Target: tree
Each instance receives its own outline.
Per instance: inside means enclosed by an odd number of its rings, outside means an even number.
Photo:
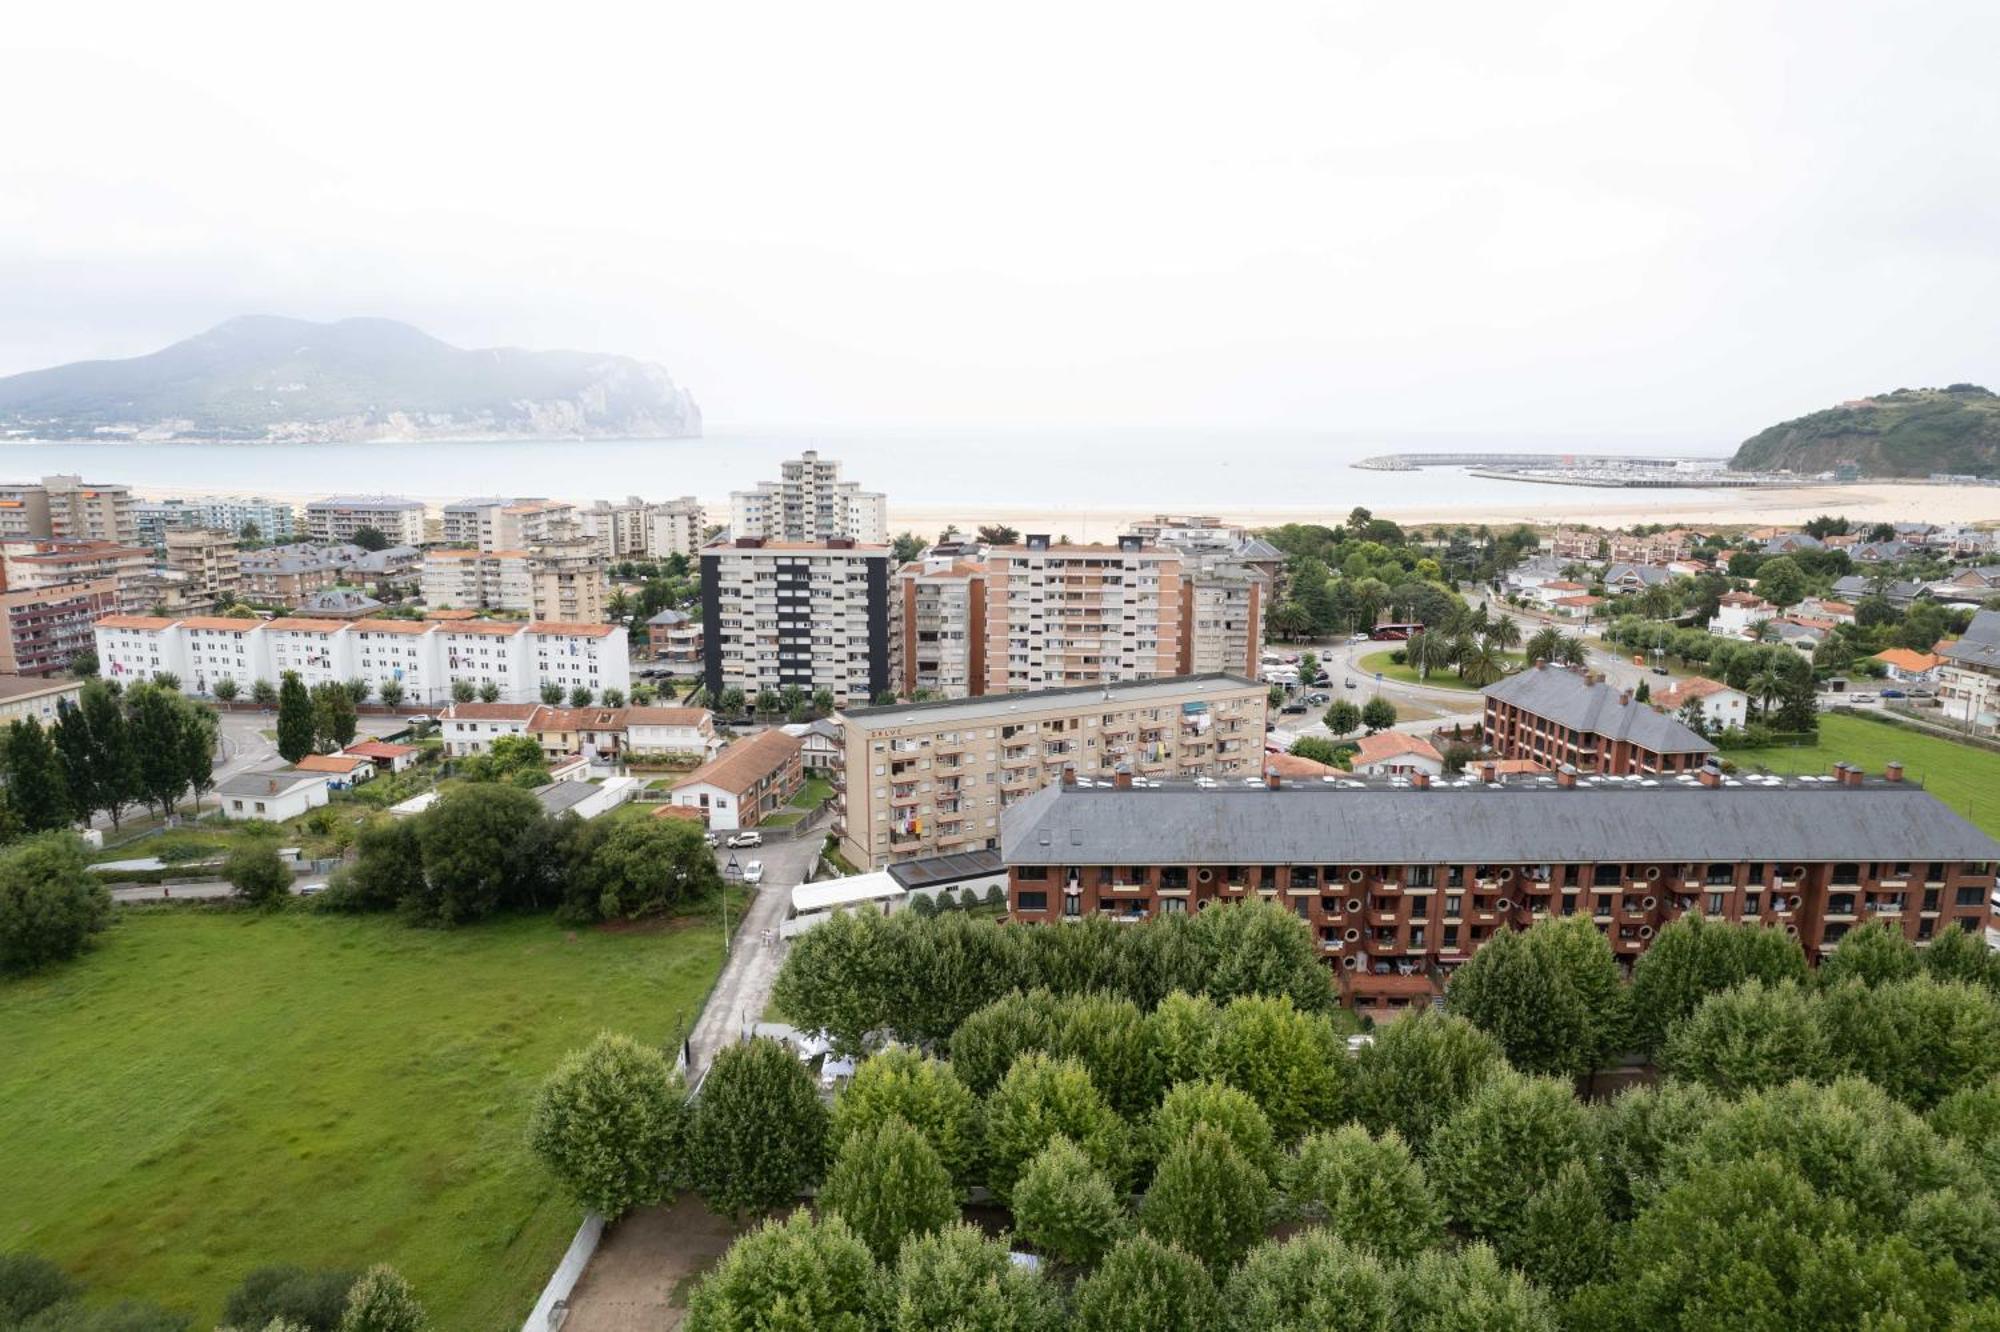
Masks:
[[[1395,705],[1385,697],[1379,695],[1368,700],[1361,708],[1361,719],[1369,734],[1374,734],[1393,726],[1396,722],[1398,715]]]
[[[1038,1052],[1026,1054],[1015,1060],[985,1103],[987,1183],[1003,1201],[1010,1200],[1015,1182],[1029,1160],[1057,1135],[1067,1136],[1113,1180],[1123,1182],[1125,1125],[1092,1083],[1083,1065],[1072,1059],[1058,1060]]]
[[[588,686],[577,685],[570,690],[568,696],[569,706],[573,708],[583,708],[591,705],[594,695],[592,690]]]
[[[908,1237],[941,1230],[958,1219],[956,1192],[950,1175],[921,1133],[893,1114],[872,1128],[849,1135],[838,1150],[817,1198],[820,1208],[843,1219],[881,1262],[891,1260]]]
[[[1489,1246],[1474,1244],[1455,1251],[1432,1249],[1419,1254],[1396,1273],[1397,1332],[1555,1332],[1559,1324],[1546,1296],[1519,1272],[1507,1269]]]
[[[272,908],[282,905],[288,897],[292,882],[292,873],[273,845],[262,840],[244,843],[231,852],[225,864],[224,875],[239,895],[254,906]]]
[[[613,686],[608,686],[601,691],[601,700],[604,707],[611,708],[623,708],[626,704],[626,696],[623,690]]]
[[[225,676],[215,681],[211,689],[213,696],[220,701],[226,703],[233,701],[239,695],[239,685],[236,678]]]
[[[1186,1250],[1141,1232],[1116,1244],[1096,1271],[1076,1285],[1072,1305],[1072,1319],[1077,1332],[1222,1332],[1222,1309],[1212,1279],[1200,1260]]]
[[[202,795],[214,785],[213,771],[219,725],[216,714],[206,706],[184,702],[179,710],[179,728],[177,738],[177,755],[182,776],[193,795],[198,815]]]
[[[1670,1079],[1655,1087],[1635,1086],[1596,1108],[1601,1156],[1605,1167],[1608,1210],[1616,1217],[1625,1220],[1656,1197],[1671,1154],[1677,1156],[1717,1113],[1721,1098],[1702,1084]]]
[[[831,689],[823,686],[814,690],[812,696],[812,707],[815,714],[821,718],[831,717],[835,710],[835,699]]]
[[[302,680],[296,672],[287,671],[282,675],[278,694],[277,747],[282,757],[289,763],[296,763],[314,750],[315,712],[313,702]]]
[[[280,690],[268,681],[260,679],[253,682],[251,693],[252,702],[262,708],[268,709],[277,704],[280,698]]]
[[[1528,1077],[1511,1071],[1489,1080],[1438,1128],[1427,1154],[1430,1182],[1449,1219],[1470,1238],[1503,1242],[1511,1236],[1530,1200],[1553,1180],[1565,1161],[1586,1159],[1594,1142],[1590,1116],[1565,1082],[1545,1077]]]
[[[1662,1068],[1728,1095],[1779,1085],[1799,1077],[1817,1080],[1832,1072],[1832,1057],[1814,994],[1792,980],[1769,985],[1754,980],[1703,998],[1692,1014],[1671,1026],[1658,1056]]]
[[[355,861],[336,870],[318,904],[328,909],[361,912],[401,908],[416,914],[426,893],[420,838],[416,820],[392,819],[364,825],[357,835]]]
[[[151,683],[134,685],[125,695],[132,752],[137,756],[136,776],[139,795],[163,815],[169,814],[188,785],[188,768],[181,744],[185,713],[193,705],[179,695]]]
[[[1164,1154],[1139,1209],[1140,1227],[1163,1241],[1181,1246],[1218,1269],[1236,1263],[1262,1235],[1272,1192],[1264,1172],[1240,1153],[1224,1131],[1208,1124],[1198,1123]]]
[[[1136,1002],[1122,996],[1093,992],[1067,994],[1055,1005],[1047,1052],[1059,1058],[1072,1058],[1081,1063],[1109,1104],[1123,1116],[1142,1116],[1159,1098],[1157,1071],[1148,1045],[1150,1033]]]
[[[381,682],[377,689],[378,698],[382,704],[392,709],[397,707],[404,701],[405,689],[400,680],[390,678]]]
[[[1689,913],[1667,924],[1635,963],[1630,993],[1633,1039],[1638,1048],[1649,1053],[1657,1051],[1671,1025],[1690,1015],[1705,997],[1752,979],[1774,984],[1786,980],[1805,981],[1810,977],[1806,958],[1796,939],[1777,929],[1750,924],[1734,924]]]
[[[579,1204],[612,1220],[633,1208],[666,1200],[685,1182],[689,1111],[682,1081],[659,1049],[604,1031],[587,1046],[569,1053],[541,1085],[530,1114],[529,1147]]]
[[[387,548],[390,543],[386,534],[376,527],[364,525],[355,529],[350,539],[351,543],[367,552],[377,552]]]
[[[981,544],[991,546],[1017,545],[1020,540],[1020,533],[1010,526],[1001,524],[982,525],[977,528],[977,538]]]
[[[350,1292],[360,1274],[346,1270],[309,1271],[294,1265],[274,1265],[251,1270],[230,1294],[224,1304],[223,1326],[246,1330],[268,1328],[275,1320],[313,1332],[338,1332]]]
[[[327,681],[313,687],[310,694],[313,710],[313,726],[316,745],[326,750],[336,750],[352,743],[357,732],[357,717],[354,700],[348,690],[339,682]]]
[[[561,686],[553,682],[544,682],[539,688],[539,696],[542,703],[549,706],[558,706],[562,704],[564,697],[564,692]]]
[[[1398,1325],[1394,1320],[1394,1288],[1392,1272],[1376,1256],[1349,1246],[1333,1235],[1315,1227],[1281,1242],[1267,1241],[1256,1246],[1229,1276],[1223,1292],[1226,1326],[1268,1332],[1384,1332]]]
[[[1513,1067],[1529,1072],[1581,1077],[1603,1067],[1624,1050],[1628,1026],[1624,988],[1608,942],[1585,917],[1569,917],[1539,923],[1526,932],[1502,931],[1491,938],[1452,976],[1446,993],[1450,1008],[1495,1036]]]
[[[824,1162],[827,1113],[808,1073],[786,1046],[762,1037],[725,1048],[711,1064],[687,1134],[694,1187],[709,1205],[738,1219],[744,1211],[774,1208],[796,1199],[805,1187],[819,1179]]]
[[[450,789],[417,822],[423,875],[400,905],[414,923],[449,926],[484,918],[503,908],[543,907],[548,904],[552,839],[548,821],[539,802],[528,791],[483,782]]]
[[[1078,1269],[1090,1269],[1130,1229],[1123,1203],[1108,1177],[1066,1136],[1058,1135],[1029,1162],[1015,1186],[1012,1213],[1021,1237],[1053,1261]]]
[[[92,648],[83,648],[71,654],[66,664],[67,673],[73,678],[82,679],[96,677],[101,669],[97,652]]]
[[[1900,930],[1883,921],[1871,921],[1849,930],[1839,941],[1832,955],[1821,962],[1819,976],[1822,986],[1832,988],[1851,978],[1872,986],[1908,979],[1916,973],[1919,965],[1916,950]]]
[[[1986,987],[1919,976],[1869,987],[1853,980],[1822,993],[1817,1011],[1835,1069],[1861,1075],[1905,1105],[1924,1112],[1956,1092],[1983,1085],[2000,1070],[2000,998]]]
[[[828,1138],[829,1148],[837,1152],[849,1137],[872,1132],[890,1117],[905,1120],[926,1139],[960,1189],[974,1184],[980,1149],[979,1102],[947,1062],[923,1056],[909,1047],[893,1046],[861,1062],[852,1080],[837,1095],[832,1109]]]
[[[664,914],[695,902],[711,900],[723,890],[721,874],[697,824],[684,820],[640,819],[599,819],[576,826],[567,849],[563,906],[559,912],[565,920],[583,922],[610,919],[636,920]]]
[[[1789,607],[1804,599],[1808,590],[1805,574],[1792,556],[1777,556],[1762,563],[1757,569],[1756,584],[1758,595],[1776,607]]]
[[[1499,1042],[1463,1017],[1426,1007],[1416,1010],[1376,1031],[1373,1043],[1359,1052],[1349,1101],[1356,1118],[1374,1133],[1396,1132],[1414,1150],[1422,1152],[1436,1126],[1480,1086],[1507,1067]]]
[[[689,1332],[773,1332],[777,1329],[826,1329],[830,1332],[869,1332],[878,1277],[868,1248],[837,1215],[816,1220],[802,1207],[783,1220],[769,1220],[736,1241],[710,1273],[697,1284],[688,1302],[685,1326]]]
[[[8,724],[0,754],[3,759],[6,809],[18,827],[30,834],[69,827],[74,813],[64,762],[51,738],[36,719],[31,717]]]
[[[409,1285],[395,1270],[385,1265],[378,1265],[366,1270],[350,1289],[338,1332],[427,1332],[431,1324]]]
[[[1342,1041],[1324,1015],[1299,1011],[1289,998],[1247,995],[1234,999],[1221,1010],[1215,1049],[1216,1077],[1250,1095],[1266,1115],[1279,1142],[1294,1143],[1309,1127],[1336,1118],[1343,1103],[1344,1083],[1349,1074]]]
[[[894,565],[899,567],[916,559],[921,555],[925,547],[924,541],[909,531],[905,531],[895,536],[892,542],[892,558]]]
[[[1427,1183],[1423,1169],[1394,1129],[1375,1139],[1361,1125],[1351,1123],[1335,1130],[1307,1136],[1285,1168],[1284,1193],[1288,1206],[1348,1243],[1389,1260],[1436,1244],[1442,1237],[1442,1212]]]
[[[501,691],[497,683],[490,680],[480,682],[475,692],[480,702],[491,703],[499,701]]]
[[[1361,710],[1353,703],[1343,698],[1335,700],[1323,713],[1323,722],[1330,733],[1336,738],[1350,734],[1361,725]]]
[[[33,1317],[45,1310],[73,1300],[82,1295],[82,1287],[48,1259],[23,1252],[0,1252],[0,1327],[29,1326]]]
[[[1269,1121],[1250,1094],[1216,1080],[1184,1081],[1172,1087],[1154,1111],[1146,1134],[1152,1158],[1158,1159],[1187,1136],[1196,1125],[1205,1124],[1222,1132],[1245,1158],[1273,1184],[1278,1179],[1281,1156]]]
[[[1605,1211],[1602,1191],[1588,1164],[1580,1160],[1562,1161],[1551,1180],[1528,1198],[1517,1223],[1505,1233],[1498,1251],[1501,1260],[1519,1271],[1533,1273],[1539,1286],[1563,1295],[1602,1275],[1608,1264],[1613,1229]]]
[[[1046,1278],[1013,1262],[1007,1243],[988,1237],[976,1226],[960,1223],[906,1240],[885,1278],[879,1327],[885,1332],[928,1332],[941,1328],[1003,1332],[1056,1332],[1064,1320],[1060,1300]]]

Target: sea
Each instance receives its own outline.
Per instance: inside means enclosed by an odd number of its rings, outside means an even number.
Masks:
[[[1038,512],[1098,508],[1193,511],[1362,506],[1377,509],[1520,507],[1534,492],[1573,505],[1596,492],[1477,477],[1455,467],[1406,472],[1356,470],[1350,464],[1376,454],[1418,452],[1510,452],[1726,458],[1733,442],[1661,437],[1235,431],[1223,429],[1091,430],[812,430],[790,427],[717,429],[703,438],[659,440],[489,440],[297,444],[10,441],[0,446],[0,483],[65,472],[151,491],[220,491],[306,497],[334,493],[394,493],[438,503],[476,495],[593,499],[695,497],[712,501],[776,476],[779,461],[811,448],[843,463],[843,477],[888,494],[892,505],[930,508],[958,504],[987,511],[1013,505]],[[1713,492],[1674,489],[1645,491],[1649,501],[1699,500]]]

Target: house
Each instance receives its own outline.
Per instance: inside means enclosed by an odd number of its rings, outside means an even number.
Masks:
[[[527,703],[454,703],[442,709],[438,715],[440,733],[444,741],[446,754],[453,757],[486,753],[495,739],[503,735],[527,735],[530,724],[544,705]]]
[[[1555,769],[1566,765],[1584,773],[1652,775],[1690,771],[1703,765],[1715,747],[1682,723],[1634,700],[1630,691],[1615,691],[1595,672],[1581,674],[1539,662],[1482,690],[1485,699],[1484,742],[1500,758],[1529,758]]]
[[[1961,570],[1945,579],[1930,585],[1930,593],[1938,599],[1960,602],[1982,603],[1990,597],[2000,595],[2000,564]]]
[[[643,783],[638,779],[630,777],[611,777],[600,782],[578,781],[555,781],[535,788],[533,793],[549,816],[573,814],[587,822],[632,800]]]
[[[1317,780],[1322,777],[1339,777],[1345,775],[1342,769],[1318,761],[1284,752],[1267,753],[1264,764],[1266,778],[1273,776],[1290,780]]]
[[[1766,554],[1776,556],[1823,549],[1823,544],[1817,539],[1802,532],[1786,532],[1769,538],[1765,543],[1764,550]]]
[[[1560,597],[1550,603],[1550,612],[1560,618],[1587,621],[1597,608],[1607,603],[1607,598],[1586,594]]]
[[[1963,635],[1957,641],[1940,646],[1942,661],[1938,669],[1940,706],[1944,716],[1977,732],[1990,733],[2000,726],[2000,611],[1982,610],[1975,614]]]
[[[367,618],[382,608],[383,603],[376,599],[350,589],[335,587],[312,592],[301,599],[291,612],[296,615],[313,618],[356,620]]]
[[[1797,617],[1787,616],[1771,621],[1767,631],[1777,641],[1809,657],[1828,635],[1830,627],[1812,623]]]
[[[1558,578],[1543,582],[1532,590],[1530,594],[1531,598],[1545,608],[1549,608],[1559,599],[1588,592],[1588,586],[1570,579]]]
[[[723,743],[714,728],[712,712],[703,708],[657,706],[632,706],[625,709],[625,749],[631,757],[670,758],[690,758],[701,763],[714,756]]]
[[[60,704],[80,705],[82,681],[74,679],[45,679],[13,675],[0,675],[0,728],[16,720],[36,720],[46,727],[56,721]]]
[[[329,799],[329,779],[326,773],[285,767],[266,771],[242,773],[224,780],[215,787],[220,811],[226,819],[283,821],[302,815],[311,809],[326,805]]]
[[[830,719],[821,718],[809,723],[788,725],[783,728],[786,732],[800,739],[804,745],[802,761],[807,773],[828,773],[841,766],[844,760],[845,746],[840,724]]]
[[[1650,587],[1666,585],[1672,581],[1674,574],[1667,567],[1645,564],[1620,563],[1609,566],[1602,581],[1607,588],[1615,592],[1638,592]]]
[[[1563,579],[1564,562],[1555,558],[1537,555],[1510,570],[1503,576],[1503,586],[1508,593],[1525,595],[1531,594],[1547,583]]]
[[[647,643],[655,659],[692,672],[702,666],[703,626],[681,610],[665,609],[646,620]]]
[[[1909,558],[1919,552],[1917,548],[1904,541],[1863,542],[1852,548],[1850,554],[1857,563],[1881,563],[1898,561]]]
[[[1927,591],[1923,584],[1907,580],[1886,580],[1881,584],[1880,593],[1896,608],[1906,608]],[[1876,578],[1860,575],[1847,575],[1835,581],[1832,591],[1841,598],[1851,603],[1876,593]]]
[[[1652,697],[1653,704],[1662,711],[1678,718],[1689,701],[1699,700],[1704,724],[1713,732],[1747,726],[1748,695],[1719,681],[1697,676],[1678,681],[1670,688]]]
[[[599,707],[568,708],[543,705],[536,709],[527,726],[527,733],[536,739],[550,759],[579,754],[592,762],[616,762],[624,747],[626,709]]]
[[[297,771],[324,774],[331,789],[344,789],[360,784],[372,778],[375,770],[371,759],[348,753],[334,754],[312,754],[302,757],[295,766]]]
[[[1778,608],[1753,593],[1733,591],[1724,594],[1719,598],[1717,611],[1707,627],[1712,635],[1743,638],[1753,637],[1758,625],[1777,616]]]
[[[724,748],[717,757],[673,785],[671,803],[705,810],[710,829],[725,830],[754,827],[786,804],[803,785],[802,741],[773,728]]]
[[[1798,606],[1798,611],[1803,615],[1828,621],[1835,624],[1855,624],[1854,606],[1847,602],[1822,598],[1808,598]]]
[[[368,759],[380,770],[386,770],[393,774],[404,772],[416,764],[422,753],[421,747],[398,744],[377,740],[367,740],[351,744],[344,749],[343,753]]]
[[[1882,662],[1887,669],[1888,678],[1899,682],[1929,685],[1937,682],[1939,668],[1945,659],[1937,654],[1901,648],[1892,648],[1874,654],[1871,659]]]
[[[1443,773],[1443,757],[1429,741],[1421,737],[1387,729],[1362,738],[1352,762],[1352,772],[1358,776],[1408,776],[1419,773],[1437,777]]]

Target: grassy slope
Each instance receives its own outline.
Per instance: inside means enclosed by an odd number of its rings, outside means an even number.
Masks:
[[[43,1252],[99,1289],[160,1299],[212,1323],[227,1292],[249,1267],[285,1260],[320,1267],[389,1261],[411,1278],[443,1332],[484,1332],[520,1323],[580,1219],[523,1150],[525,1111],[534,1086],[562,1052],[607,1026],[662,1041],[690,1023],[721,961],[712,917],[678,929],[626,934],[568,933],[544,919],[508,921],[454,932],[413,931],[385,920],[166,911],[128,913],[91,956],[44,976],[0,985],[0,1092],[6,1149],[0,1152],[0,1249]]]
[[[1903,761],[1909,780],[1922,780],[1928,790],[1989,834],[2000,838],[2000,754],[1857,717],[1834,714],[1821,716],[1818,743],[1808,747],[1729,751],[1723,756],[1742,766],[1762,765],[1778,772],[1824,773],[1841,760],[1860,764],[1869,774],[1878,774],[1889,761]]]

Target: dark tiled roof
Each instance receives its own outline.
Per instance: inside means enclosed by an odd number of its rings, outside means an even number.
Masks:
[[[1854,788],[1829,783],[1707,787],[1668,779],[1652,786],[1621,782],[1562,789],[1550,783],[1414,787],[1309,784],[1273,790],[1239,787],[1086,788],[1051,785],[1009,807],[1002,819],[1003,852],[1008,864],[1180,864],[1693,863],[1733,861],[2000,860],[2000,845],[1917,785],[1878,782]]]
[[[1528,668],[1484,689],[1483,694],[1575,730],[1614,740],[1623,740],[1655,753],[1711,753],[1715,747],[1687,727],[1644,703],[1628,700],[1621,703],[1621,692],[1604,683],[1589,684],[1584,677],[1563,668]]]
[[[1987,671],[2000,672],[2000,611],[1982,610],[1975,614],[1966,631],[1958,640],[1944,647],[1940,655],[1957,664]]]

